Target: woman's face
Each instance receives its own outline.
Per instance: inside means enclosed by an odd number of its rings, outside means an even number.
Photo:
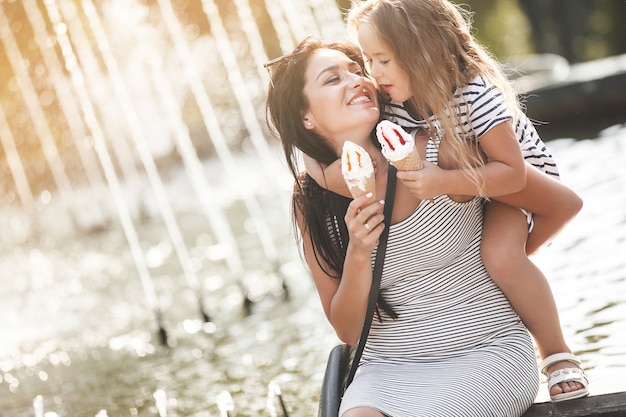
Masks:
[[[374,78],[381,89],[390,95],[391,99],[396,102],[406,102],[412,95],[412,91],[410,87],[410,81],[406,72],[399,66],[394,53],[385,42],[381,41],[378,35],[369,25],[364,24],[359,27],[358,34],[358,41],[366,60],[371,76]]]
[[[365,140],[369,141],[369,135],[379,119],[380,111],[378,105],[375,84],[369,79],[364,77],[360,66],[343,53],[332,49],[319,49],[308,59],[308,66],[305,73],[305,81],[303,93],[309,103],[309,107],[303,115],[303,121],[305,128],[313,131],[327,139],[339,154],[345,141],[349,140],[359,143]]]

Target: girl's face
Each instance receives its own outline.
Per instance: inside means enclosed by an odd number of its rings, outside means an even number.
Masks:
[[[303,115],[303,121],[305,128],[313,131],[330,141],[339,155],[345,140],[351,140],[358,143],[369,139],[369,134],[378,121],[380,113],[377,100],[376,87],[370,79],[364,77],[360,66],[341,52],[333,49],[320,49],[309,58],[305,76],[305,81],[303,93],[309,103],[309,107]]]
[[[370,72],[371,76],[374,77],[380,88],[389,95],[394,102],[404,102],[413,96],[408,75],[398,64],[398,62],[393,52],[385,42],[382,42],[376,32],[372,29],[370,25],[364,24],[359,26],[358,35],[358,40]]]

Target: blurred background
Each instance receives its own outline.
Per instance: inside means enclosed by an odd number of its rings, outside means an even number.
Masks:
[[[280,390],[293,416],[314,415],[327,355],[337,340],[322,312],[314,289],[297,251],[289,218],[290,180],[278,144],[265,127],[265,97],[268,78],[262,63],[289,51],[308,34],[344,40],[343,14],[350,2],[325,0],[0,0],[0,403],[0,416],[236,416],[276,415]],[[538,130],[556,157],[564,181],[585,198],[584,210],[553,243],[534,258],[553,286],[568,341],[584,361],[597,393],[618,389],[626,364],[626,260],[626,80],[626,2],[619,0],[475,0],[466,2],[474,13],[475,36],[501,61],[507,64]]]

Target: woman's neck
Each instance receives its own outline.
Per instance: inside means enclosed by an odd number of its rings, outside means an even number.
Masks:
[[[368,149],[368,153],[370,154],[370,158],[378,164],[378,166],[381,166],[387,162],[387,161],[382,153],[380,149],[375,146],[372,146],[371,149]]]

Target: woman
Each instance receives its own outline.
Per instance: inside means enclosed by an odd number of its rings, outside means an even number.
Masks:
[[[340,416],[519,416],[530,406],[537,392],[538,380],[533,347],[529,334],[503,294],[490,278],[481,260],[482,199],[475,197],[436,196],[433,203],[420,200],[400,181],[396,189],[380,293],[383,300],[379,305],[383,313],[373,321],[357,374],[342,399]],[[289,167],[296,180],[293,198],[294,218],[299,230],[305,260],[311,271],[325,314],[341,340],[356,346],[362,328],[372,276],[373,253],[384,226],[382,211],[385,201],[376,201],[371,194],[351,200],[319,187],[308,175],[298,173],[299,150],[326,166],[340,156],[344,141],[349,140],[365,148],[376,164],[376,195],[385,196],[388,165],[371,134],[380,117],[380,102],[374,83],[366,77],[360,51],[351,45],[339,43],[327,44],[309,37],[291,53],[273,65],[267,103],[268,123],[281,140]],[[438,149],[428,137],[420,135],[415,138],[418,149],[430,162],[437,163]]]

